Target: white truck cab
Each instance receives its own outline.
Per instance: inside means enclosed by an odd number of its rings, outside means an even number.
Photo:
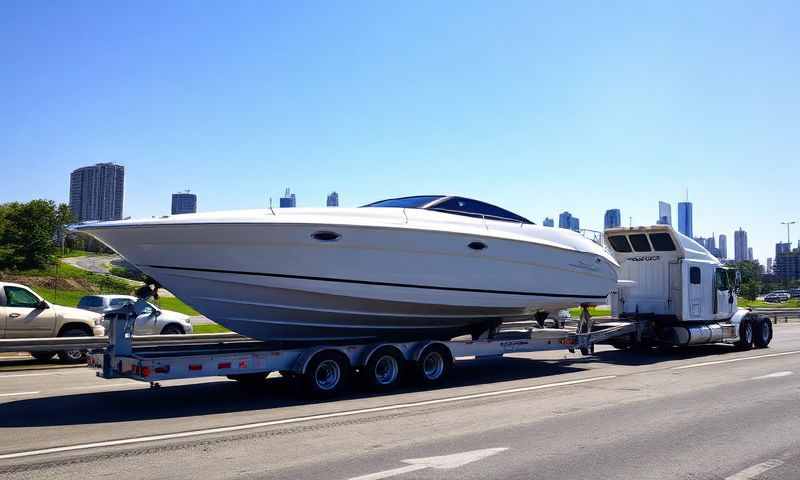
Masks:
[[[609,229],[605,231],[607,242],[621,267],[620,278],[630,281],[621,284],[611,295],[612,314],[622,317],[637,314],[671,318],[683,322],[728,320],[737,312],[736,297],[736,274],[734,270],[726,267],[715,257],[692,239],[681,234],[666,224],[643,227]]]

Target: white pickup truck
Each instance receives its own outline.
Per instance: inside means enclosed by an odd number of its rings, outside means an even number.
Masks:
[[[95,336],[105,336],[102,315],[94,312],[52,304],[43,299],[27,286],[13,283],[0,282],[0,338],[8,339],[29,338]],[[80,350],[71,350],[56,352],[30,352],[34,357],[41,360],[48,360],[57,354],[62,361],[70,363],[79,363],[85,361],[87,352]]]

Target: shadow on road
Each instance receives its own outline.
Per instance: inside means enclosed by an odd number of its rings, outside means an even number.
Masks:
[[[0,427],[39,427],[122,422],[200,416],[295,406],[322,402],[305,398],[298,382],[283,378],[270,378],[263,385],[245,388],[237,382],[225,380],[186,385],[165,385],[159,389],[140,389],[60,395],[20,400],[4,403],[0,409]],[[588,370],[581,364],[644,365],[667,361],[731,353],[732,347],[724,345],[712,345],[672,351],[668,354],[653,351],[644,353],[616,350],[600,351],[593,357],[580,357],[557,360],[546,360],[512,357],[460,361],[441,389],[546,377]],[[386,394],[369,393],[354,379],[352,392],[338,399],[369,398],[421,390],[418,385],[410,385]]]

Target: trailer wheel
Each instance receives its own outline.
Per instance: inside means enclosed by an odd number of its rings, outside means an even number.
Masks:
[[[364,373],[365,381],[374,389],[385,391],[393,388],[397,386],[402,376],[402,369],[404,358],[396,348],[388,346],[384,346],[373,352],[365,366]]]
[[[749,320],[742,320],[740,324],[739,331],[739,339],[735,345],[741,350],[748,350],[752,348],[753,344],[753,323]]]
[[[452,356],[449,350],[441,344],[433,344],[426,347],[420,355],[416,363],[416,367],[419,379],[426,385],[431,386],[441,384],[451,369],[453,362]]]
[[[350,363],[346,356],[337,351],[331,350],[325,350],[314,355],[308,364],[303,377],[308,391],[313,396],[323,398],[327,398],[332,397],[342,391],[346,385],[351,373]]]
[[[773,332],[772,324],[769,318],[760,318],[756,323],[756,328],[754,334],[754,343],[757,348],[766,348],[772,340]]]

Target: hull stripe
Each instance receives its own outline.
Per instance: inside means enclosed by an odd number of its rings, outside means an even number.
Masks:
[[[147,265],[145,268],[213,273],[259,276],[329,282],[408,288],[448,291],[483,293],[511,295],[532,296],[563,298],[576,298],[605,299],[608,295],[592,295],[570,294],[492,290],[468,288],[421,285],[406,284],[335,278],[271,273],[238,271],[202,268],[168,266],[156,265]]]

